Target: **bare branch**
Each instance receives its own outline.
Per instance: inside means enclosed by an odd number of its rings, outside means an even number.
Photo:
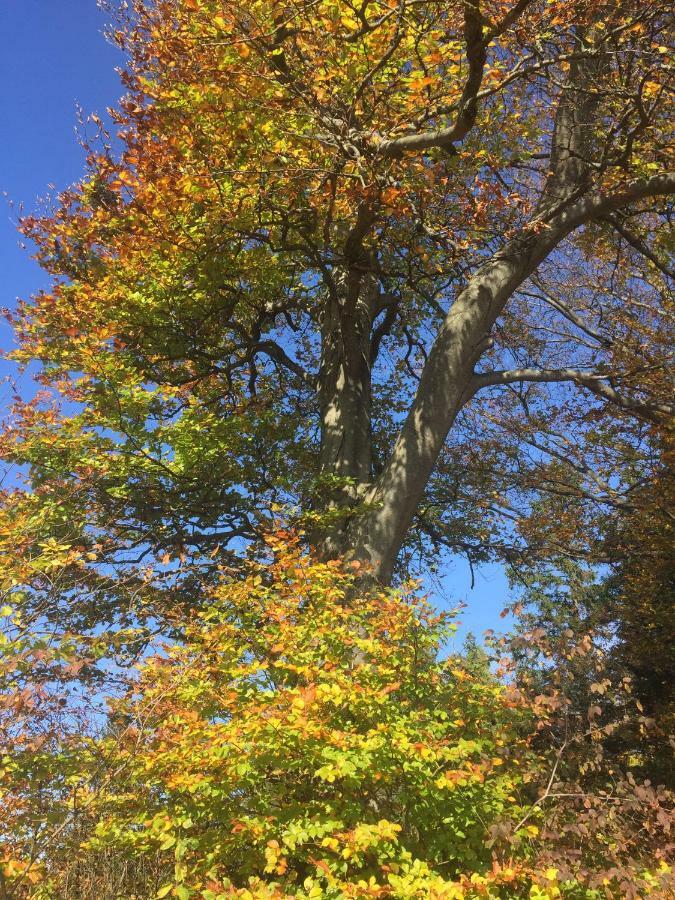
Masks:
[[[617,392],[609,383],[612,376],[605,373],[597,373],[571,368],[547,369],[524,368],[511,370],[502,370],[476,374],[472,380],[470,388],[472,394],[486,387],[524,382],[542,383],[571,382],[583,387],[597,396],[650,421],[658,421],[675,413],[675,405],[645,402],[635,398],[629,398]]]
[[[610,347],[613,342],[610,336],[599,331],[585,321],[580,316],[558,297],[554,297],[542,284],[539,278],[533,275],[532,280],[540,294],[523,290],[519,291],[523,296],[542,301],[548,305],[581,331],[605,347]]]
[[[639,253],[655,265],[659,271],[671,279],[675,279],[675,271],[660,260],[640,238],[621,221],[616,216],[607,216],[606,221],[620,234],[623,239]]]

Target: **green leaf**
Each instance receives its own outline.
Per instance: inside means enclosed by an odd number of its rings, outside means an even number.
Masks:
[[[160,845],[160,850],[167,850],[171,848],[176,844],[176,838],[174,834],[169,834],[165,836]]]

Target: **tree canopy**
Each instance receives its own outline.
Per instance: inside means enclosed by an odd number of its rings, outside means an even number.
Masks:
[[[336,618],[336,640],[382,640],[381,653],[392,653],[391,636],[373,635],[391,586],[435,565],[443,549],[476,563],[499,558],[532,591],[545,625],[562,643],[544,647],[536,676],[523,664],[521,739],[532,749],[532,786],[550,762],[526,724],[544,709],[531,685],[550,687],[550,665],[589,681],[591,637],[567,646],[570,619],[532,584],[592,565],[612,568],[603,594],[584,593],[589,622],[613,646],[614,674],[642,682],[642,700],[654,701],[668,669],[668,654],[649,660],[650,640],[669,621],[663,588],[672,589],[672,518],[663,501],[672,493],[673,335],[672,9],[664,0],[448,0],[252,0],[130,0],[116,5],[109,36],[126,54],[123,95],[108,126],[94,114],[83,125],[86,173],[48,209],[20,221],[52,283],[11,313],[18,346],[8,355],[20,365],[38,362],[35,395],[15,398],[0,435],[0,452],[9,469],[0,507],[3,597],[17,639],[5,673],[9,710],[36,708],[26,661],[38,662],[39,698],[66,673],[95,695],[120,678],[104,737],[92,737],[91,753],[113,756],[138,737],[136,764],[157,777],[134,809],[100,812],[121,841],[130,840],[166,772],[150,750],[164,726],[144,716],[161,693],[184,716],[181,676],[198,679],[194,724],[175,729],[177,772],[194,737],[247,718],[269,739],[263,705],[278,702],[286,713],[317,681],[281,681],[260,701],[254,669],[244,696],[225,696],[243,663],[232,644],[212,672],[200,655],[210,630],[232,641],[233,620],[243,637],[262,625],[229,606],[210,615],[215,596],[234,583],[255,599],[249,572],[258,564],[273,604],[289,578],[270,562],[270,535],[287,528],[296,566],[350,581],[339,606],[353,616],[345,626],[328,585],[316,622]],[[362,870],[377,881],[383,865],[414,866],[413,831],[371,809],[351,808],[320,834],[345,850],[356,833],[387,848]],[[430,654],[396,721],[414,744],[450,740],[442,726],[417,714],[458,686]],[[570,746],[563,729],[586,718],[578,742],[598,740],[589,686],[556,703],[566,716],[542,726],[557,748]],[[475,652],[464,668],[498,727],[512,714],[487,664]],[[268,832],[277,849],[255,877],[314,878],[306,858]],[[250,771],[263,783],[273,763],[252,743],[234,780],[211,782],[215,797],[245,793]],[[482,771],[477,802],[525,809],[538,798],[506,793]],[[617,885],[633,847],[603,821],[597,831],[617,850]],[[547,880],[524,853],[521,890],[536,893]],[[265,803],[300,796],[274,769]],[[51,760],[70,760],[60,729],[44,726]],[[15,796],[15,810],[32,809],[30,765]],[[207,851],[230,872],[238,841]],[[452,890],[470,890],[471,868],[455,866]],[[352,647],[355,696],[368,663]],[[61,769],[51,797],[69,794],[72,773]],[[159,651],[131,684],[125,666]],[[373,705],[395,676],[379,668]],[[296,778],[304,779],[316,748],[297,758]],[[476,878],[486,878],[484,842],[476,853]],[[641,800],[661,810],[661,795],[650,785]],[[571,797],[593,793],[570,774]],[[350,698],[359,743],[363,708]],[[437,810],[433,789],[413,801]],[[584,776],[603,767],[579,754]],[[612,772],[592,787],[609,797]],[[567,829],[578,814],[566,807],[558,822]],[[391,617],[414,615],[399,597]],[[149,732],[118,725],[141,716]],[[413,795],[392,800],[399,819]],[[326,861],[325,879],[348,876]]]
[[[106,647],[105,638],[77,647],[34,630],[5,655],[0,684],[38,668],[32,689],[5,696],[0,732],[14,753],[0,772],[3,802],[1,875],[17,897],[74,897],[283,898],[532,898],[665,897],[672,880],[666,845],[671,794],[637,775],[620,775],[621,755],[602,753],[609,734],[633,721],[626,685],[603,676],[602,661],[589,638],[569,642],[557,674],[588,669],[601,681],[588,709],[564,680],[536,685],[504,683],[475,652],[438,655],[454,626],[451,615],[435,613],[424,599],[409,590],[360,592],[359,568],[310,560],[292,534],[281,532],[267,538],[272,559],[213,587],[207,604],[173,620],[181,626],[181,639],[161,642],[111,704],[102,729],[91,727],[87,703],[69,698],[70,716],[63,715],[61,690],[44,692],[45,679],[66,688],[76,670],[93,669]],[[552,644],[530,639],[529,649],[550,653]]]
[[[28,525],[27,540],[63,542],[96,554],[94,581],[104,562],[128,570],[128,560],[150,554],[208,559],[257,538],[280,508],[301,523],[323,558],[345,554],[369,563],[378,579],[389,581],[403,552],[444,545],[476,559],[523,546],[518,523],[534,492],[556,482],[544,464],[560,468],[559,480],[607,497],[649,453],[647,428],[671,413],[672,270],[668,268],[670,196],[675,184],[667,170],[670,123],[667,4],[505,3],[300,3],[295,5],[161,2],[128,6],[112,36],[128,53],[127,94],[114,114],[117,131],[111,138],[93,116],[85,179],[62,195],[54,213],[22,221],[54,283],[52,290],[24,303],[17,316],[18,360],[39,359],[48,396],[16,406],[14,427],[2,439],[6,456],[29,466],[38,489],[11,512],[35,521],[33,505],[43,506],[38,534]]]

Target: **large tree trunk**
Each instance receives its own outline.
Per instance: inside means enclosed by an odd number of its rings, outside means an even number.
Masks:
[[[513,293],[568,234],[593,217],[639,197],[662,191],[666,184],[663,177],[640,181],[611,197],[588,191],[588,166],[594,155],[595,127],[594,118],[598,108],[597,80],[606,62],[602,55],[593,53],[580,34],[578,48],[588,54],[573,61],[557,107],[551,146],[552,172],[544,188],[534,222],[509,242],[479,269],[453,303],[437,335],[422,374],[416,395],[384,470],[364,498],[367,507],[351,521],[347,543],[349,556],[367,563],[376,579],[389,583],[401,547],[448,434],[463,404],[471,398],[474,388],[474,367],[489,343],[490,333]]]
[[[322,357],[319,381],[319,400],[321,413],[320,488],[324,519],[318,530],[317,550],[323,558],[334,558],[345,552],[345,533],[349,513],[365,493],[371,481],[371,371],[370,344],[372,323],[378,289],[373,275],[351,268],[338,273],[334,281],[335,289],[327,301],[321,326],[322,338]]]
[[[609,196],[592,190],[589,180],[597,142],[595,120],[600,100],[597,85],[606,63],[604,55],[594,51],[592,38],[579,33],[577,50],[557,105],[551,145],[551,173],[544,186],[534,220],[478,269],[451,307],[435,339],[419,383],[416,395],[385,467],[375,482],[371,484],[371,375],[370,342],[377,295],[376,266],[363,242],[374,224],[374,213],[363,204],[344,245],[345,270],[333,279],[322,325],[323,350],[319,393],[322,427],[321,474],[337,479],[323,506],[329,511],[317,549],[324,558],[347,556],[368,564],[375,579],[389,583],[401,547],[448,434],[463,404],[467,402],[476,388],[474,368],[488,344],[490,333],[513,293],[566,236],[586,222],[639,198],[670,191],[671,175],[639,180]],[[482,56],[475,65],[482,71]]]
[[[354,518],[349,531],[349,552],[355,558],[367,563],[378,580],[385,583],[390,581],[397,556],[452,424],[462,406],[470,397],[474,366],[484,350],[495,321],[515,289],[534,269],[532,241],[513,242],[478,272],[453,304],[437,336],[422,374],[415,399],[384,470],[365,498],[368,510]]]

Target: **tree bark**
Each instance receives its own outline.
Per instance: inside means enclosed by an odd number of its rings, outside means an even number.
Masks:
[[[513,242],[504,251],[484,266],[454,302],[439,331],[423,371],[415,398],[386,466],[375,484],[364,498],[368,510],[354,518],[349,535],[350,552],[353,557],[368,564],[376,578],[385,584],[390,581],[398,553],[450,429],[465,400],[477,361],[485,349],[493,324],[516,287],[533,271],[532,250]]]
[[[322,356],[319,380],[319,399],[321,418],[320,472],[322,476],[322,509],[327,511],[326,521],[319,528],[319,537],[316,543],[320,556],[333,559],[344,551],[345,531],[349,512],[363,495],[371,481],[371,370],[370,345],[373,315],[378,291],[376,282],[371,273],[352,269],[340,271],[334,279],[335,290],[328,300],[321,325],[322,343]]]

